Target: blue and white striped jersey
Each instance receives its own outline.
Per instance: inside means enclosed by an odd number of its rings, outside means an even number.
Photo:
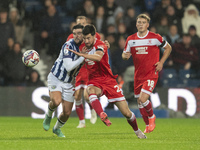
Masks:
[[[63,45],[61,50],[59,56],[55,62],[51,70],[51,71],[55,77],[56,77],[60,80],[64,82],[69,83],[71,82],[73,78],[75,78],[82,65],[82,64],[79,65],[70,71],[66,71],[70,69],[66,68],[65,67],[63,59],[68,58],[69,58],[73,61],[77,60],[80,57],[74,54],[74,53],[69,51],[68,49],[77,50],[75,51],[79,52],[79,46],[77,46],[73,39],[72,39],[63,44]]]

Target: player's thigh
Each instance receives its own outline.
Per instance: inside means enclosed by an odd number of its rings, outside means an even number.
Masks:
[[[145,103],[147,99],[148,101],[150,94],[151,96],[151,94],[157,83],[158,78],[157,80],[157,78],[153,79],[148,79],[143,81],[142,86],[142,87],[139,98],[138,98],[140,102],[144,103],[144,101]]]
[[[142,102],[142,103],[146,102],[149,98],[150,95],[146,93],[142,92],[141,91],[139,98],[138,99],[138,103]]]
[[[88,95],[92,94],[96,94],[99,98],[101,96],[102,92],[102,91],[99,87],[95,86],[88,86],[87,89]]]
[[[87,90],[87,88],[85,88],[84,91],[84,98],[88,103],[89,99],[89,96]]]
[[[59,91],[51,91],[49,92],[50,96],[50,100],[54,102],[55,103],[56,103],[60,104],[62,101],[62,93]]]
[[[133,115],[132,114],[130,110],[126,101],[124,100],[125,101],[121,101],[115,102],[115,104],[123,115],[127,118],[129,118]]]
[[[69,116],[71,113],[73,105],[73,102],[69,102],[64,100],[62,100],[63,114]]]
[[[76,90],[74,94],[75,99],[76,101],[80,101],[82,97],[83,89],[81,88],[77,90]]]

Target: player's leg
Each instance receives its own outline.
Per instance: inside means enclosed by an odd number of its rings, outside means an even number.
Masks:
[[[62,106],[63,110],[59,117],[58,118],[56,123],[54,127],[53,128],[53,134],[54,132],[57,136],[61,137],[65,137],[63,133],[61,132],[60,128],[65,124],[69,117],[71,113],[73,105],[74,99],[74,89],[72,84],[68,83],[65,83],[63,81],[61,86],[62,88]]]
[[[56,108],[58,107],[62,100],[61,96],[61,92],[59,91],[51,91],[53,92],[49,92],[50,98],[50,102],[49,102],[47,111],[45,115],[45,118],[43,122],[43,126],[44,130],[47,130],[45,131],[49,130],[52,117],[52,115]]]
[[[92,124],[95,124],[97,120],[97,115],[96,111],[95,111],[90,103],[88,94],[86,88],[84,90],[84,98],[88,104],[90,108],[91,112],[91,116],[90,121]]]
[[[146,114],[148,114],[149,124],[148,128],[148,132],[152,132],[154,129],[156,125],[155,122],[156,117],[153,113],[153,110],[151,102],[147,99],[149,99],[149,94],[145,93],[146,92],[141,92],[139,98],[138,97],[138,102],[140,102],[146,111]],[[145,112],[144,113],[145,115]]]
[[[124,100],[125,101],[121,101],[115,102],[115,104],[119,109],[122,114],[126,117],[128,122],[133,129],[138,138],[146,138],[146,136],[144,134],[138,127],[135,115],[133,112],[131,112],[126,101]]]
[[[143,84],[144,81],[142,80],[137,80],[137,78],[134,82],[134,90],[135,98],[137,98],[138,107],[142,117],[146,125],[146,127],[144,131],[144,133],[149,133],[148,129],[149,125],[149,121],[148,114],[142,104],[138,99],[140,95]]]
[[[84,108],[82,100],[82,96],[83,90],[82,88],[78,88],[80,89],[76,90],[74,95],[75,99],[76,112],[79,118],[79,126],[78,124],[77,128],[84,128],[85,126],[84,112]]]
[[[62,89],[61,84],[63,83],[55,77],[52,73],[49,73],[48,78],[48,86],[50,98],[50,102],[49,102],[47,111],[45,115],[45,118],[43,122],[43,127],[46,131],[49,130],[50,126],[50,122],[51,122],[52,115],[55,110],[59,105],[62,101],[62,97],[61,93]]]
[[[142,103],[138,101],[138,107],[144,122],[145,122],[146,127],[144,131],[144,133],[149,133],[149,129],[148,131],[149,126],[149,122],[148,113],[147,113],[145,108],[143,107]]]
[[[102,94],[102,90],[99,88],[95,86],[89,86],[88,85],[87,90],[89,97],[89,99],[90,103],[96,112],[100,117],[101,119],[104,123],[105,124],[108,126],[110,126],[112,124],[109,120],[106,113],[104,112],[100,102],[98,98]]]
[[[64,100],[62,100],[62,103],[63,111],[58,118],[56,123],[54,127],[53,128],[53,133],[54,133],[59,137],[64,137],[66,136],[62,133],[60,128],[64,126],[64,125],[67,121],[71,113],[72,108],[73,106],[73,102],[69,102]]]

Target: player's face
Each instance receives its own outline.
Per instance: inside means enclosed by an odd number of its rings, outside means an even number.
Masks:
[[[83,25],[84,26],[88,25],[87,24],[87,23],[86,19],[77,19],[76,23],[79,24]]]
[[[81,44],[83,40],[83,38],[82,29],[74,29],[73,32],[73,37],[76,44]]]
[[[143,18],[138,18],[136,24],[136,25],[138,32],[143,32],[147,31],[148,27],[149,27],[149,23],[148,23],[147,19]]]
[[[93,36],[90,34],[83,36],[83,40],[87,48],[88,49],[92,48],[94,44],[95,40],[95,36]]]

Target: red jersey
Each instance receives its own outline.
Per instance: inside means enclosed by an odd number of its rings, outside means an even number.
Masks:
[[[124,52],[131,52],[133,60],[133,62],[135,67],[135,71],[134,78],[140,80],[152,78],[158,78],[158,72],[155,72],[156,65],[155,67],[155,65],[158,61],[159,63],[160,54],[160,50],[158,46],[161,46],[163,42],[163,38],[158,34],[148,31],[146,35],[143,37],[139,37],[138,33],[136,33],[132,35],[127,38],[125,47]],[[167,41],[163,46],[164,48],[167,44]]]
[[[90,60],[89,59],[85,59],[85,61],[86,67],[88,71],[89,81],[96,78],[101,78],[108,77],[115,78],[118,76],[114,76],[112,73],[110,66],[108,62],[109,62],[108,52],[107,51],[107,46],[104,44],[105,43],[99,40],[97,38],[94,45],[87,53],[89,54],[93,54],[97,51],[95,50],[102,50],[104,54],[102,58],[99,62]],[[79,49],[82,50],[83,47],[85,47],[85,43],[84,43],[80,45]]]
[[[84,64],[79,71],[78,75],[76,77],[76,84],[75,85],[77,89],[81,86],[83,86],[87,85],[88,79],[86,65]],[[68,40],[73,39],[73,33],[69,35],[67,39],[67,41],[70,41]],[[100,39],[100,34],[96,32],[96,38],[100,40],[101,38]]]
[[[67,41],[71,39],[73,39],[73,33],[69,35],[67,39]],[[100,40],[101,39],[100,34],[96,32],[96,38]]]

